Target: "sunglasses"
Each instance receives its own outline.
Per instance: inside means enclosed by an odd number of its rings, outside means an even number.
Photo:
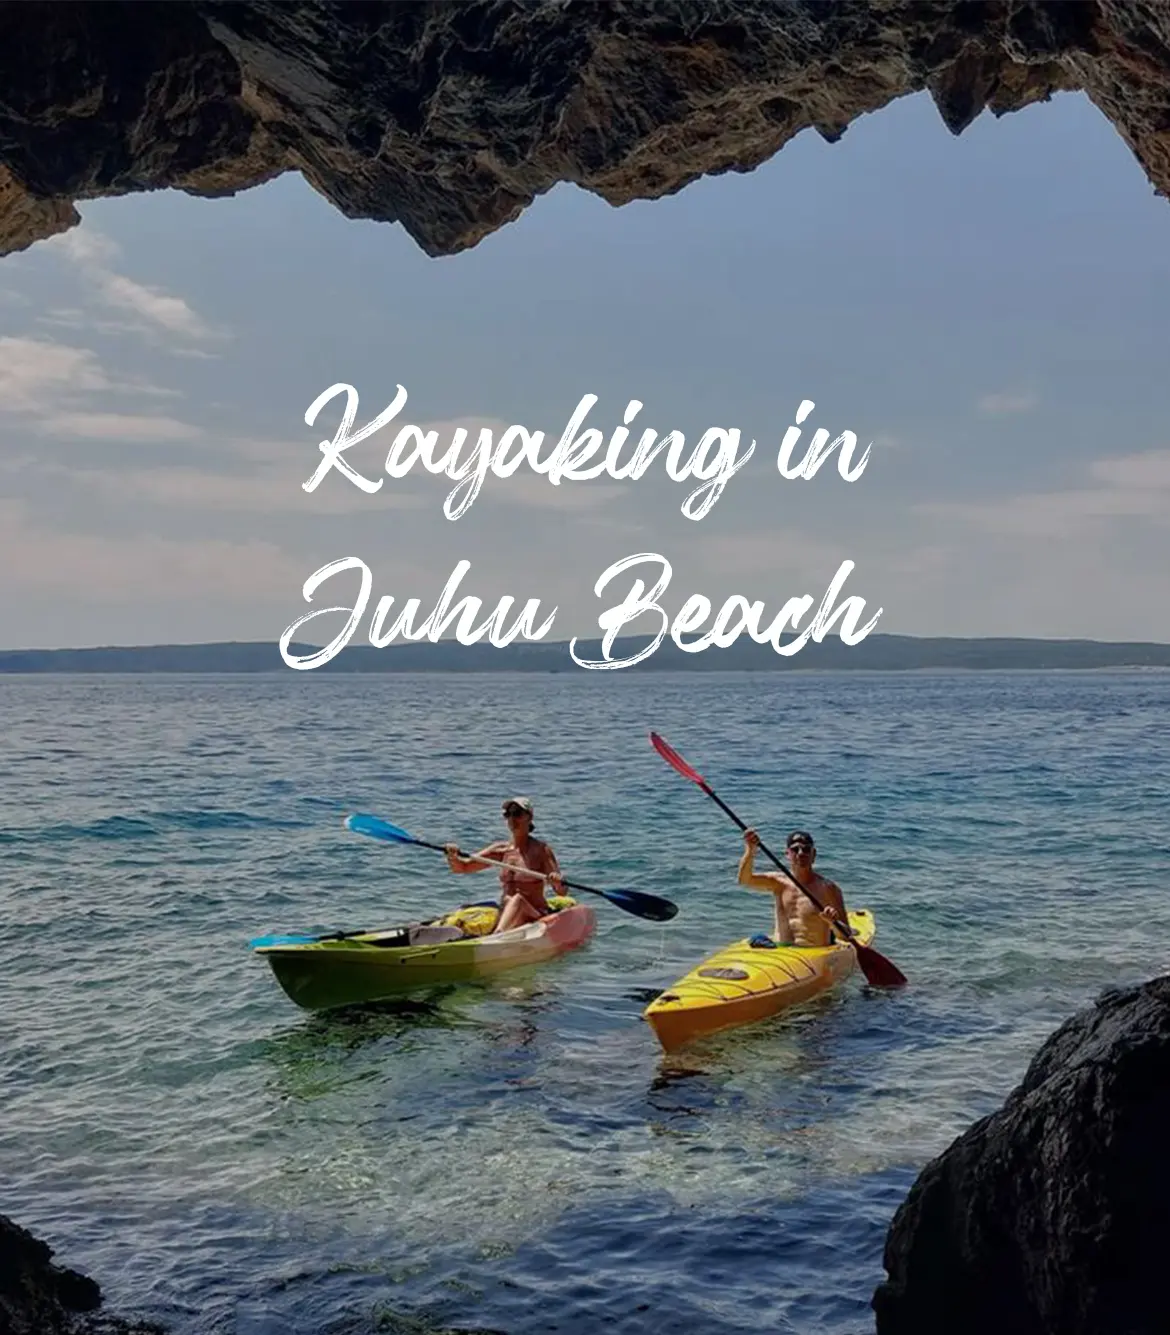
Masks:
[[[504,810],[503,815],[505,819],[519,818],[529,814],[521,808],[517,807],[509,807]]]
[[[811,844],[803,842],[797,842],[788,845],[788,852],[809,854],[815,851],[815,846]]]

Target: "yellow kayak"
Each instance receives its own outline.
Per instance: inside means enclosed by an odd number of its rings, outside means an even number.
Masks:
[[[664,1049],[669,1052],[699,1037],[769,1018],[838,984],[856,970],[856,953],[852,946],[843,943],[817,948],[791,946],[755,947],[746,938],[726,946],[703,961],[660,995],[643,1013]],[[868,910],[850,911],[849,922],[862,945],[870,945],[875,935],[874,917]]]

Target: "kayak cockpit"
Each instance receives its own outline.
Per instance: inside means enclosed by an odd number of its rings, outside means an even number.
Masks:
[[[416,924],[358,937],[352,939],[385,949],[406,948],[416,946],[448,944],[465,938],[467,934],[459,926],[435,924]]]

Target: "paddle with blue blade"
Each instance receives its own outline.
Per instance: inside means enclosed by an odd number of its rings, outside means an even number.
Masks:
[[[893,987],[905,985],[908,980],[893,963],[873,948],[860,943],[846,924],[835,923],[833,928],[849,940],[856,953],[858,963],[868,982],[873,986]],[[657,733],[650,732],[650,741],[657,752],[673,769],[698,786],[744,831],[748,828],[735,812],[722,801],[703,777]],[[790,870],[761,840],[759,847],[783,874],[821,911],[824,907],[814,895],[796,879]]]
[[[256,949],[313,944],[334,941],[340,941],[369,934],[378,929],[360,929],[352,931],[328,933],[317,935],[295,933],[270,935],[252,939],[249,943],[249,948]]]
[[[276,934],[258,937],[248,941],[249,948],[254,950],[278,947],[313,944],[328,939],[341,939],[346,934],[330,934],[326,936],[319,936],[292,933],[288,934]]]
[[[648,921],[667,922],[676,916],[679,908],[673,902],[647,893],[626,889],[602,890],[562,878],[562,884],[569,890],[594,894],[606,899],[616,907]],[[422,847],[445,853],[445,846],[420,839],[373,815],[355,814],[347,817],[343,825],[350,831],[387,842]],[[476,858],[487,866],[507,867],[513,871],[544,879],[542,874],[486,858]],[[476,856],[460,851],[460,856],[466,858]]]
[[[314,935],[301,933],[275,934],[251,939],[248,947],[254,950],[268,948],[305,945],[347,940],[360,937],[375,937],[380,934],[393,938],[397,936],[400,929],[368,928]],[[497,908],[497,900],[488,900],[462,906],[466,908]],[[378,947],[384,943],[374,938],[368,943]]]

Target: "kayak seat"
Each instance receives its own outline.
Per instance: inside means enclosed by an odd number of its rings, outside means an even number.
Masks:
[[[387,932],[379,933],[369,939],[367,943],[382,949],[407,947],[410,943],[410,934],[409,929],[401,929]]]
[[[441,926],[458,928],[463,937],[481,937],[490,933],[498,920],[498,907],[495,900],[462,906],[460,909],[446,915],[441,921]],[[553,913],[573,906],[577,902],[568,896],[551,896],[546,899]]]
[[[409,929],[409,946],[445,944],[463,938],[464,933],[459,926],[446,926],[425,925]]]
[[[765,934],[759,933],[749,939],[748,944],[751,948],[766,949],[775,949],[779,948],[794,949],[806,948],[796,944],[782,945]],[[839,937],[831,930],[828,945],[835,945],[840,944]]]

